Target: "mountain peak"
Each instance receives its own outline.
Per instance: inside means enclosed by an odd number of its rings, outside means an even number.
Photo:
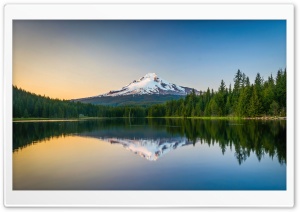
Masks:
[[[153,78],[153,79],[157,77],[158,77],[156,73],[148,73],[143,77],[146,78]]]
[[[135,80],[130,83],[119,90],[114,90],[99,96],[115,96],[136,95],[142,95],[146,94],[150,95],[152,94],[167,95],[186,95],[191,92],[190,91],[191,89],[179,86],[175,84],[169,82],[163,79],[158,77],[159,76],[155,73],[148,73],[142,77],[138,80]]]
[[[148,73],[144,76],[142,77],[137,81],[140,81],[148,79],[155,81],[157,81],[159,78],[156,73]],[[135,81],[134,81],[132,82],[137,82]]]

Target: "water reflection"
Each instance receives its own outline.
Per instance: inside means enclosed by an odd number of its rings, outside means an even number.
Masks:
[[[117,144],[121,145],[126,149],[150,161],[155,161],[162,156],[171,151],[183,146],[190,144],[187,140],[188,139],[180,139],[180,138],[176,140],[163,139],[151,140],[140,139],[136,140],[125,139],[113,138],[101,138],[101,140],[107,141],[111,143],[112,144]]]
[[[13,151],[17,151],[29,145],[33,145],[37,142],[45,141],[51,138],[69,135],[74,135],[98,138],[109,142],[113,144],[120,144],[125,148],[149,160],[156,160],[168,152],[186,145],[194,145],[198,142],[202,144],[215,145],[217,144],[223,154],[229,149],[234,150],[234,154],[237,161],[240,164],[247,160],[251,153],[255,154],[259,161],[265,156],[274,157],[278,158],[279,163],[286,164],[286,120],[276,121],[242,120],[240,121],[216,120],[182,119],[130,119],[103,119],[101,120],[95,120],[72,122],[41,122],[19,123],[13,123]]]

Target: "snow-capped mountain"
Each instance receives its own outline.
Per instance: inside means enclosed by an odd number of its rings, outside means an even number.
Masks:
[[[121,145],[126,149],[150,161],[156,161],[156,160],[172,150],[176,149],[179,147],[184,146],[190,144],[187,139],[183,139],[181,138],[177,140],[177,139],[172,140],[156,139],[157,140],[149,139],[150,140],[142,139],[138,139],[134,140],[130,139],[110,138],[100,138],[103,140],[111,143],[112,144],[117,144]]]
[[[164,95],[186,95],[192,91],[192,89],[190,88],[179,86],[175,84],[169,82],[159,77],[154,73],[149,73],[144,76],[139,79],[140,80],[135,80],[129,84],[123,87],[119,90],[114,90],[104,94],[98,96],[101,97],[114,97],[118,96],[135,95],[155,94]]]
[[[167,101],[173,100],[177,100],[185,97],[185,96],[193,91],[193,88],[186,87],[177,85],[169,82],[159,77],[154,73],[149,73],[137,80],[132,81],[132,82],[118,90],[113,90],[106,93],[100,95],[77,99],[71,100],[76,102],[89,103],[98,105],[119,106],[130,105],[134,105],[147,106],[155,104],[160,104]],[[196,94],[199,94],[200,92],[194,89]]]

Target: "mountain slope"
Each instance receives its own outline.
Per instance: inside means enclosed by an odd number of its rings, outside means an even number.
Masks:
[[[153,94],[149,95],[143,94],[145,95],[135,95],[115,96],[101,96],[91,97],[82,99],[72,100],[76,102],[78,101],[84,103],[89,103],[97,105],[116,106],[134,105],[139,106],[148,106],[150,105],[163,103],[170,100],[176,100],[186,97],[182,95],[163,95]]]

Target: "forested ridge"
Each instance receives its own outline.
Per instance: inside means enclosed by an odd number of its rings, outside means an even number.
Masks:
[[[223,79],[217,91],[208,89],[204,92],[200,90],[200,95],[196,95],[194,91],[183,99],[166,101],[168,102],[147,107],[135,106],[117,106],[119,107],[96,105],[88,104],[66,100],[53,99],[43,96],[28,92],[13,85],[13,118],[28,118],[32,117],[49,118],[77,118],[81,116],[96,117],[190,117],[250,117],[273,116],[286,116],[286,69],[278,71],[275,78],[271,75],[265,81],[258,72],[253,84],[251,84],[248,76],[238,70],[234,77],[234,84],[232,88],[231,84],[227,87]]]
[[[146,117],[145,108],[139,107],[131,107],[121,106],[117,107],[97,105],[89,104],[67,100],[52,99],[48,97],[43,96],[28,92],[20,88],[13,86],[13,117],[16,118],[75,118],[87,116],[88,117],[120,117],[129,116],[129,112],[133,117]]]
[[[224,81],[222,80],[217,91],[211,90],[208,88],[206,92],[200,92],[200,95],[197,95],[193,92],[185,97],[187,98],[174,101],[169,101],[164,104],[156,105],[149,108],[148,112],[148,116],[153,117],[168,116],[199,117],[203,117],[217,116],[221,117],[225,116],[246,117],[275,116],[286,116],[286,70],[278,70],[275,80],[271,74],[265,81],[258,72],[256,76],[254,83],[250,85],[250,80],[245,74],[238,70],[234,77],[234,82],[233,89],[231,85],[227,88]]]

